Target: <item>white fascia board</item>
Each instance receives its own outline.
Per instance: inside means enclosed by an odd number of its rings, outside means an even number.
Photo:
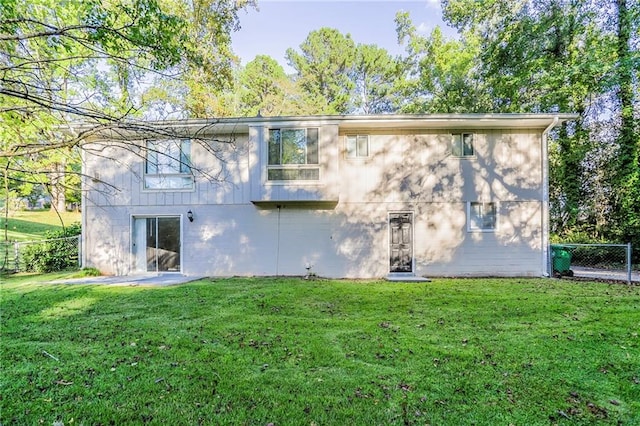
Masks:
[[[403,129],[444,129],[539,128],[544,129],[557,119],[559,123],[579,118],[578,114],[524,114],[511,113],[507,114],[399,114],[377,115],[329,115],[307,116],[251,117],[193,119],[123,123],[120,127],[117,123],[112,126],[96,127],[86,124],[77,125],[75,131],[96,131],[92,137],[122,139],[147,133],[154,134],[156,130],[161,134],[163,129],[171,129],[170,133],[192,137],[226,134],[248,134],[249,127],[281,127],[337,125],[342,130],[370,128]]]
[[[413,129],[417,128],[434,129],[475,129],[482,128],[486,129],[495,128],[537,128],[544,129],[557,119],[560,122],[577,119],[579,116],[575,114],[435,114],[431,115],[400,115],[378,116],[344,116],[340,123],[340,129],[361,128],[402,128]]]

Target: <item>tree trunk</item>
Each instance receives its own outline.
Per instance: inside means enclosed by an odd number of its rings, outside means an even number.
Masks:
[[[65,163],[55,163],[53,166],[53,171],[49,173],[50,185],[51,207],[51,211],[63,212],[66,211],[66,202],[64,182],[65,180]]]

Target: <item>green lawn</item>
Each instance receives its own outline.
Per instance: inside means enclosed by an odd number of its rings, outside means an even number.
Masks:
[[[61,212],[59,217],[56,213],[49,210],[35,210],[33,211],[23,211],[11,212],[8,219],[8,241],[26,241],[39,240],[43,239],[44,232],[49,231],[62,230],[62,225],[67,226],[75,222],[80,222],[80,212]],[[4,214],[0,218],[0,241],[5,241],[5,219]]]
[[[0,389],[0,424],[88,424],[373,425],[543,425],[640,424],[640,287],[541,279],[443,279],[417,284],[264,278],[207,280],[173,287],[155,288],[45,284],[42,277],[11,276],[1,286],[2,335]]]

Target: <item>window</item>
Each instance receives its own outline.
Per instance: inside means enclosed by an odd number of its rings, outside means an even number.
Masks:
[[[368,157],[369,153],[369,135],[346,135],[346,154],[348,158]]]
[[[473,135],[472,133],[459,133],[455,134],[452,134],[452,155],[456,157],[467,157],[474,156]]]
[[[193,179],[190,166],[191,146],[191,140],[163,140],[161,141],[147,141],[146,146],[146,154],[144,184],[145,189],[174,189],[181,190],[193,188]]]
[[[496,203],[490,202],[491,203],[472,202],[468,204],[468,231],[492,231],[496,229],[497,219],[497,208]]]
[[[267,176],[268,180],[319,180],[318,139],[318,128],[309,128],[307,129],[269,129],[268,152],[268,161]]]

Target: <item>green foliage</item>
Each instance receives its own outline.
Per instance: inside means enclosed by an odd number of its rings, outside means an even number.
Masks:
[[[229,49],[230,41],[229,32],[237,26],[237,11],[249,2],[235,2],[163,0],[134,0],[63,2],[52,0],[35,0],[28,2],[2,3],[6,13],[0,16],[0,50],[6,54],[0,82],[0,133],[3,143],[0,157],[17,157],[62,147],[71,147],[79,143],[73,128],[66,137],[58,131],[71,121],[79,119],[103,125],[135,116],[136,104],[141,81],[147,82],[154,71],[183,71],[185,86],[198,77],[202,84],[226,85],[230,78],[230,69],[234,58]]]
[[[22,252],[22,263],[24,263],[26,271],[30,272],[47,273],[61,271],[72,268],[76,268],[78,264],[78,238],[68,238],[80,235],[81,228],[79,223],[75,223],[64,229],[59,231],[48,231],[44,233],[44,238],[48,240],[42,243],[27,245]]]
[[[147,105],[156,106],[149,95],[143,103],[141,93],[155,74],[184,89],[179,104],[183,111],[192,105],[194,115],[208,113],[205,107],[200,108],[199,94],[228,86],[235,58],[230,50],[230,32],[237,27],[237,11],[254,2],[248,1],[221,2],[216,0],[158,0],[70,1],[48,0],[16,1],[2,1],[0,12],[0,51],[2,55],[2,72],[0,76],[0,167],[3,171],[3,184],[0,193],[8,205],[16,196],[35,197],[40,190],[51,196],[53,209],[63,211],[67,201],[79,201],[80,161],[78,147],[88,134],[77,130],[78,121],[98,126],[129,125],[144,112]],[[161,111],[168,101],[154,111]],[[198,89],[186,90],[197,85]]]
[[[172,11],[186,23],[185,32],[187,53],[177,68],[181,76],[177,89],[181,96],[176,99],[179,109],[184,109],[189,116],[199,118],[226,116],[233,112],[234,104],[226,97],[233,84],[233,71],[238,61],[231,49],[231,32],[239,28],[238,12],[244,8],[254,6],[256,2],[252,0],[224,1],[214,0],[162,0],[163,9]],[[170,86],[169,90],[175,91],[176,87]]]
[[[552,224],[554,232],[567,234],[575,231],[591,232],[593,237],[622,242],[632,241],[635,246],[640,246],[640,197],[638,188],[640,138],[638,100],[638,49],[640,38],[639,2],[623,0],[600,3],[589,1],[544,0],[535,2],[505,2],[493,0],[448,0],[443,2],[444,18],[461,31],[466,39],[471,33],[480,41],[476,61],[482,85],[488,94],[489,110],[497,112],[576,112],[581,115],[579,121],[564,126],[557,135],[550,151],[551,171],[550,175]]]
[[[638,335],[640,289],[634,287],[543,279],[451,279],[409,284],[367,281],[279,279],[241,279],[209,280],[163,288],[50,284],[61,275],[36,277],[12,276],[3,281],[0,308],[3,314],[3,343],[0,349],[0,381],[4,393],[0,403],[1,424],[86,424],[251,424],[262,425],[343,424],[365,425],[449,424],[604,425],[635,424],[640,421]]]
[[[600,83],[612,65],[607,55],[605,37],[593,27],[594,12],[586,2],[568,2],[561,0],[548,0],[524,3],[520,2],[505,3],[490,1],[477,2],[456,0],[446,2],[444,10],[445,18],[462,30],[473,33],[481,41],[478,47],[478,65],[484,81],[491,90],[491,110],[498,112],[566,112],[583,111],[589,94],[598,89]]]
[[[354,85],[354,91],[352,95],[352,108],[365,114],[375,114],[395,112],[397,101],[396,87],[401,71],[400,63],[385,50],[374,45],[358,44],[356,48],[356,54],[351,74]]]
[[[428,37],[420,35],[406,12],[399,12],[395,19],[399,41],[404,44],[407,55],[403,60],[405,79],[396,85],[403,98],[399,104],[401,112],[420,113],[462,113],[491,111],[482,81],[478,74],[479,44],[476,37],[468,33],[459,40],[447,40],[437,26]]]
[[[258,55],[241,70],[239,80],[239,87],[241,103],[240,111],[243,116],[255,116],[259,114],[266,116],[288,115],[284,113],[287,109],[285,105],[287,93],[287,87],[289,83],[289,79],[281,65],[271,57],[264,55]]]
[[[289,48],[286,55],[290,65],[297,71],[297,77],[302,87],[312,96],[322,100],[325,105],[325,110],[318,112],[325,113],[347,113],[349,106],[351,93],[354,87],[354,83],[349,77],[349,72],[353,65],[356,54],[356,46],[349,34],[343,35],[337,30],[325,27],[311,32],[300,46],[301,54]]]
[[[344,114],[357,112],[368,114],[393,112],[396,108],[398,93],[397,87],[402,69],[398,61],[385,50],[374,45],[356,44],[349,34],[343,35],[338,30],[325,27],[311,32],[300,46],[301,53],[291,49],[287,49],[287,61],[297,71],[293,81],[302,88],[306,95],[305,104],[315,114]]]

